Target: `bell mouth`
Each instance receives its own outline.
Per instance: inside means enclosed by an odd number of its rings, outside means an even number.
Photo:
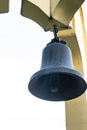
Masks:
[[[85,91],[87,87],[87,85],[84,79],[83,80],[83,76],[78,72],[74,70],[67,68],[61,67],[58,67],[54,68],[46,68],[41,70],[37,72],[31,77],[28,87],[30,92],[35,96],[41,99],[47,100],[50,101],[64,101],[73,99],[83,94]]]

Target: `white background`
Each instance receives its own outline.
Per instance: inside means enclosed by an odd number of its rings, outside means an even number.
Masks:
[[[20,15],[21,1],[22,0],[10,0],[10,9],[9,13],[4,14],[0,14],[0,130],[65,130],[65,106],[64,102],[54,102],[44,101],[33,96],[29,93],[28,89],[28,85],[30,77],[32,74],[39,70],[41,62],[41,57],[43,48],[44,48],[49,41],[53,38],[53,34],[50,32],[44,32],[44,30],[38,25],[32,21]]]

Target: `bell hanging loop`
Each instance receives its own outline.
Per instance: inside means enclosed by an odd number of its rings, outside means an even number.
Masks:
[[[50,43],[53,42],[51,43],[55,42],[59,43],[59,40],[62,44],[66,44],[66,42],[64,41],[59,39],[57,35],[58,33],[58,28],[55,24],[54,27],[53,31],[54,37],[51,41]]]
[[[58,39],[57,35],[58,31],[58,29],[56,25],[54,25],[54,30],[53,31],[55,40],[56,39]]]
[[[59,38],[57,37],[58,29],[56,25],[54,25],[54,29],[53,30],[54,38],[50,41],[55,42],[59,42]]]

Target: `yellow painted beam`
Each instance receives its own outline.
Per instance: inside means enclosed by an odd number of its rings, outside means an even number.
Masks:
[[[66,122],[66,130],[87,130],[87,108],[86,93],[83,94],[83,95],[75,99],[68,101],[65,102]],[[76,33],[75,35],[75,30],[73,29],[67,29],[69,30],[59,31],[58,36],[65,41],[66,41],[72,52],[73,61],[75,69],[81,73],[84,74],[82,59],[82,57],[78,41],[77,40]],[[73,25],[75,24],[73,20]]]
[[[9,10],[9,0],[0,0],[0,13],[7,13]]]
[[[52,0],[37,0],[39,1],[33,0],[22,0],[21,13],[23,16],[28,18],[34,21],[38,24],[46,31],[53,31],[53,29],[54,25],[58,26],[59,31],[60,30],[64,30],[67,29],[71,20],[75,13],[80,7],[84,1],[85,0],[54,0],[56,1]]]

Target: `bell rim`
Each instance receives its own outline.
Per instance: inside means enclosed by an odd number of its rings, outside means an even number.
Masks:
[[[71,100],[80,96],[84,93],[87,88],[87,85],[85,80],[84,79],[82,74],[81,74],[77,71],[76,70],[64,67],[54,67],[56,68],[52,67],[53,68],[49,67],[51,68],[45,68],[40,70],[33,74],[29,82],[28,87],[29,91],[35,96],[38,98],[40,98],[44,100],[53,101],[66,101]],[[46,100],[46,98],[42,98],[37,95],[38,94],[33,93],[33,91],[31,89],[32,85],[30,88],[30,83],[31,85],[34,80],[38,80],[41,76],[44,76],[48,74],[48,75],[52,73],[60,73],[58,74],[66,73],[64,74],[72,76],[76,78],[76,77],[81,80],[83,84],[83,88],[81,92],[76,96],[72,98],[62,100],[54,99],[47,98]]]

